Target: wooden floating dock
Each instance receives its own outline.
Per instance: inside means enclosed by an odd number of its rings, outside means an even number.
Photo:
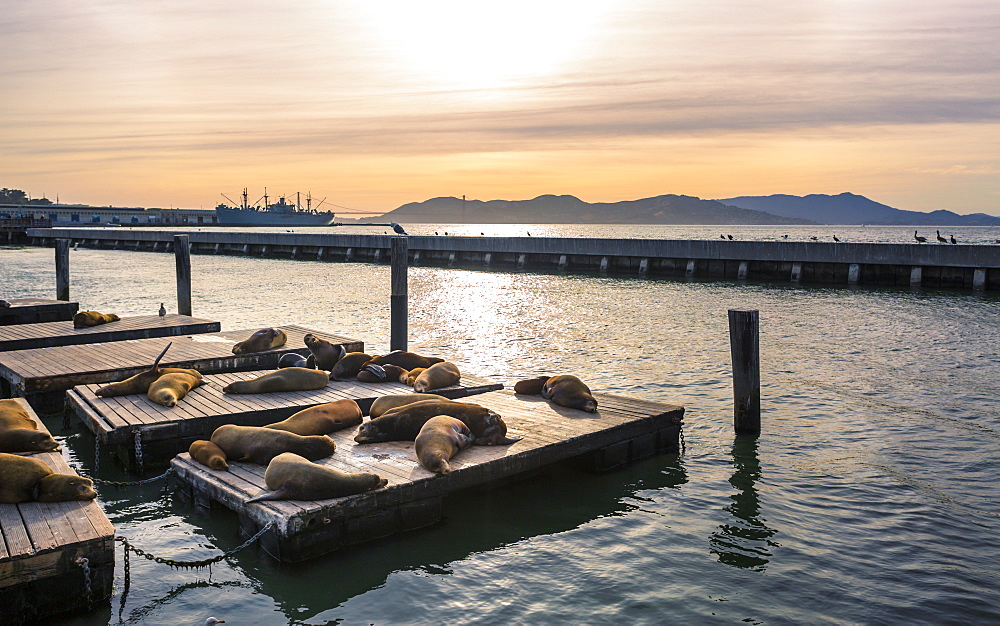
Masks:
[[[92,327],[75,329],[72,320],[4,326],[0,327],[0,351],[8,351],[117,341],[158,337],[220,332],[221,322],[175,314],[169,314],[162,317],[157,315],[124,317],[117,321]]]
[[[223,424],[261,426],[282,420],[302,409],[342,399],[350,399],[357,402],[363,413],[367,413],[373,401],[380,396],[413,392],[412,388],[400,383],[364,383],[356,381],[330,381],[325,389],[295,392],[251,394],[225,394],[222,387],[232,382],[252,378],[267,372],[254,371],[209,375],[204,377],[206,383],[191,391],[176,407],[170,408],[152,402],[143,394],[104,398],[94,395],[100,384],[78,386],[67,392],[67,410],[76,414],[95,435],[101,444],[113,445],[119,457],[129,468],[135,465],[134,433],[141,433],[144,463],[168,460],[178,453],[186,451],[195,439],[209,439],[214,429]],[[458,385],[432,391],[451,399],[502,389],[504,385],[465,375]]]
[[[173,343],[160,366],[193,368],[205,373],[274,369],[282,355],[292,352],[308,354],[303,337],[310,332],[332,343],[343,345],[346,351],[364,351],[364,342],[319,331],[314,331],[298,326],[290,325],[277,327],[286,332],[288,339],[284,346],[260,352],[237,355],[232,354],[232,345],[251,336],[259,328],[186,336],[153,338],[13,351],[0,353],[0,393],[5,397],[27,397],[34,404],[62,403],[63,392],[78,385],[119,381],[148,369],[157,356],[168,343]]]
[[[56,613],[80,608],[109,599],[112,594],[114,575],[114,528],[96,500],[52,503],[32,502],[17,504],[0,504],[0,615],[5,623],[32,622]],[[75,474],[59,451],[32,454],[57,472]],[[48,431],[24,400],[18,399],[41,430]],[[89,573],[89,598],[85,564]]]
[[[352,544],[431,524],[440,518],[442,498],[464,489],[509,481],[565,459],[583,457],[597,470],[609,469],[663,452],[678,452],[683,407],[604,394],[595,394],[600,406],[597,415],[553,405],[538,396],[521,396],[509,391],[492,391],[467,400],[493,409],[504,418],[510,436],[523,436],[522,440],[509,446],[471,446],[451,460],[452,474],[438,475],[425,470],[416,460],[413,441],[357,445],[353,440],[356,428],[332,433],[338,447],[334,455],[319,462],[343,472],[373,472],[390,481],[384,489],[341,498],[319,501],[270,501],[248,504],[244,502],[264,488],[264,467],[246,463],[231,463],[229,472],[212,470],[192,460],[187,453],[179,454],[170,464],[197,502],[208,505],[214,501],[237,513],[243,533],[255,533],[270,522],[276,526],[261,537],[262,546],[274,557],[285,562],[299,562]]]
[[[7,308],[0,308],[0,326],[23,324],[30,324],[71,320],[79,309],[79,303],[56,300],[51,300],[36,298],[7,299],[11,306]]]

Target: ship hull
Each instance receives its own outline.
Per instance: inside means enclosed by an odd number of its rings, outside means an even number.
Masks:
[[[320,213],[300,212],[287,212],[247,210],[217,207],[216,212],[219,225],[226,226],[328,226],[334,223],[335,217],[334,213],[324,212]]]

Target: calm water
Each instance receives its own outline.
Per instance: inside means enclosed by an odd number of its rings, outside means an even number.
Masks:
[[[110,606],[71,621],[81,623],[201,624],[211,614],[236,624],[407,623],[960,623],[1000,621],[1000,404],[1000,295],[952,290],[873,289],[697,282],[410,267],[410,348],[452,359],[468,372],[510,383],[541,372],[576,372],[595,390],[685,405],[685,454],[661,456],[608,475],[562,471],[488,492],[464,494],[447,501],[443,524],[290,566],[278,563],[254,547],[203,571],[181,571],[133,557],[129,593],[122,594],[121,546],[117,547],[116,593]],[[194,315],[220,320],[225,331],[292,323],[360,338],[375,353],[388,350],[389,267],[381,265],[303,262],[197,255],[192,258]],[[101,490],[101,501],[119,533],[156,556],[203,559],[240,544],[234,515],[223,509],[207,513],[157,486]],[[71,252],[71,295],[82,307],[128,315],[147,314],[175,301],[173,256],[165,254],[84,250]],[[760,309],[763,433],[756,442],[734,439],[726,309],[749,306]],[[0,297],[54,296],[53,250],[0,248]],[[93,469],[93,437],[84,430],[49,423],[74,463]],[[616,227],[590,236],[717,237],[713,227]],[[788,231],[807,239],[805,227],[741,228],[744,238],[777,238]],[[912,236],[912,228],[858,228],[876,241]],[[997,229],[949,229],[960,240],[992,241]],[[556,226],[475,226],[469,230],[521,228],[535,235],[560,233]],[[455,226],[407,225],[410,232],[432,234]],[[104,455],[99,476],[125,477]],[[836,226],[838,236],[858,234]],[[582,234],[568,226],[560,234]]]

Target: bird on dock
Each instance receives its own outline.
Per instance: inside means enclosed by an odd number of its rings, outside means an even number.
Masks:
[[[919,243],[923,243],[927,241],[925,237],[919,236],[917,235],[917,231],[915,229],[914,234],[914,239]]]
[[[486,235],[486,233],[479,233],[480,238],[481,237],[485,237]]]
[[[943,243],[947,243],[946,239],[940,235],[940,231],[938,229],[936,232],[936,237],[938,242]]]
[[[405,231],[402,226],[395,222],[390,222],[390,225],[394,231],[398,234],[403,235],[408,235]]]
[[[835,242],[840,242],[841,240],[835,235],[832,236],[832,237]]]
[[[732,240],[735,238],[731,235],[727,235],[728,240]]]
[[[812,236],[809,238],[813,241],[818,241],[818,237],[816,236]]]
[[[789,235],[787,234],[783,234],[782,237],[782,239],[788,239]]]
[[[161,302],[160,308],[158,313],[160,317],[164,317],[165,316],[167,312],[165,308],[164,303]]]
[[[436,231],[434,232],[435,236],[438,236],[438,231]]]
[[[724,234],[720,234],[720,239],[726,239],[725,235]]]
[[[79,242],[75,242],[74,245],[73,249],[76,250],[77,250],[79,246]]]
[[[530,238],[531,234],[532,233],[525,231],[527,232],[527,236],[529,236]]]
[[[953,244],[957,244],[957,242],[953,235],[950,235],[950,243]]]

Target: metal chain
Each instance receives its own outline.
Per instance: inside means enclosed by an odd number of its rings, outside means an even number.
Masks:
[[[684,454],[686,451],[686,446],[683,429],[683,422],[679,427],[679,434],[681,446],[681,454]]]
[[[142,433],[141,429],[134,432],[134,441],[136,458],[138,473],[141,475],[144,469],[142,445],[141,439]]]
[[[123,590],[120,599],[119,610],[118,615],[119,619],[119,623],[122,623],[122,615],[125,604],[130,588],[130,558],[128,549],[123,549],[123,562],[124,584]]]
[[[85,557],[78,557],[75,562],[82,567],[84,576],[85,592],[88,605],[92,604],[92,590],[91,571],[89,565],[89,559]]]
[[[157,481],[166,478],[175,472],[173,468],[168,468],[163,474],[153,477],[136,481],[114,481],[102,479],[87,475],[77,467],[73,466],[74,470],[98,484],[112,485],[118,487],[133,486],[142,485]]]
[[[94,442],[95,440],[95,470],[94,468],[95,473],[99,472],[100,468],[100,442],[99,438],[95,437]]]
[[[260,538],[264,533],[274,527],[275,522],[270,522],[260,529],[257,533],[235,548],[229,551],[212,558],[194,561],[189,561],[174,559],[168,559],[155,556],[132,545],[127,538],[120,536],[116,536],[115,540],[122,542],[127,550],[130,550],[147,559],[174,567],[185,567],[194,568],[205,567],[222,560],[244,549]]]

